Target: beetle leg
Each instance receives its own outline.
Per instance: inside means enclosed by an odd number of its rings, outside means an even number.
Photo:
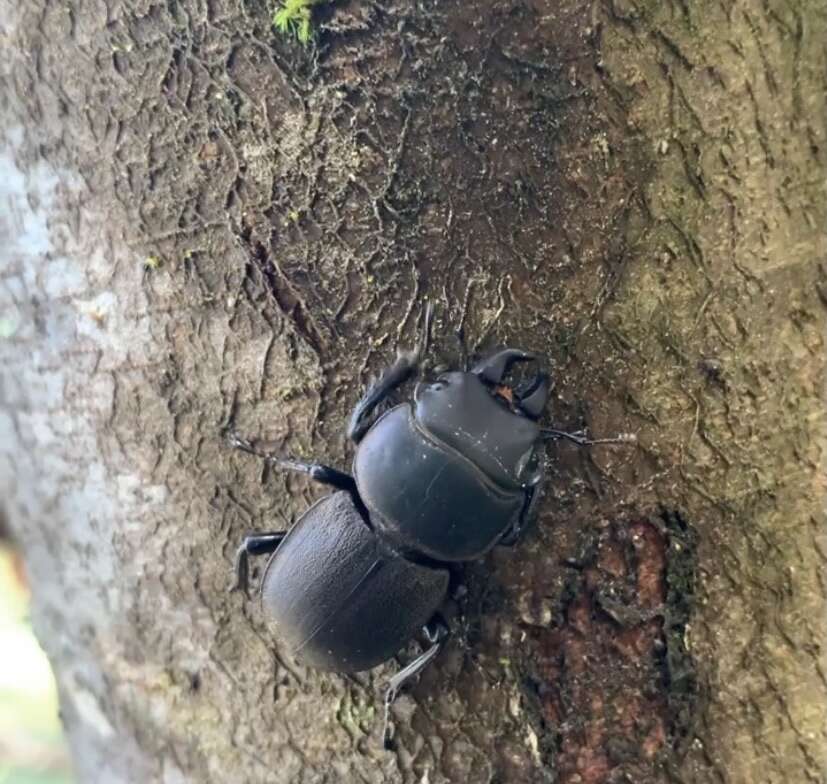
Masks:
[[[468,372],[468,361],[469,361],[467,344],[466,344],[464,328],[460,327],[455,332],[460,354],[460,369],[464,372]]]
[[[231,432],[226,436],[230,445],[241,450],[254,455],[279,468],[306,474],[316,481],[354,494],[356,493],[356,484],[353,477],[334,468],[313,462],[308,462],[282,457],[276,454],[262,451],[253,446],[251,442],[241,437],[236,432]]]
[[[347,430],[348,438],[358,443],[373,423],[372,416],[377,406],[387,398],[393,390],[409,379],[417,370],[420,362],[427,350],[430,333],[430,327],[433,317],[433,308],[429,301],[425,308],[422,332],[418,344],[413,350],[399,351],[396,360],[392,366],[386,370],[378,380],[370,386],[353,410]]]
[[[392,749],[393,734],[390,723],[390,708],[404,685],[419,675],[441,650],[450,634],[450,629],[440,615],[435,615],[423,628],[424,635],[431,644],[422,654],[392,677],[385,694],[384,707],[383,741],[385,749]]]
[[[235,580],[229,591],[240,590],[246,595],[248,590],[249,574],[249,557],[274,553],[288,532],[285,531],[252,534],[245,536],[236,553],[234,568]]]
[[[407,353],[400,353],[392,366],[381,376],[379,380],[372,384],[354,408],[347,429],[347,437],[357,444],[373,424],[373,414],[377,406],[388,397],[391,392],[410,378],[416,370],[416,362],[419,358]]]
[[[522,538],[526,532],[537,519],[539,508],[539,501],[542,495],[539,487],[535,487],[532,492],[521,512],[518,520],[506,533],[497,544],[504,547],[511,547],[517,544]]]
[[[542,466],[528,488],[525,502],[518,518],[514,525],[510,528],[498,542],[498,546],[511,547],[518,543],[536,520],[539,512],[545,470]]]
[[[498,385],[514,363],[535,360],[535,355],[516,349],[509,348],[499,352],[475,365],[471,372],[490,384]]]

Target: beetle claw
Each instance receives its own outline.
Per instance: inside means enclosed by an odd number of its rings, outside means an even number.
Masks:
[[[240,434],[234,430],[231,430],[225,433],[225,438],[230,446],[252,454],[256,454],[255,448],[253,446],[252,442],[240,436]]]
[[[383,746],[386,751],[392,751],[395,747],[393,725],[390,718],[390,707],[397,695],[396,691],[389,689],[385,697],[384,706],[383,733]]]
[[[515,362],[531,361],[536,358],[534,354],[515,349],[505,349],[475,365],[471,372],[491,384],[499,384]]]
[[[234,573],[235,577],[232,584],[229,589],[230,594],[238,590],[247,598],[249,598],[248,588],[249,582],[249,554],[247,550],[247,537],[237,550],[234,567]]]

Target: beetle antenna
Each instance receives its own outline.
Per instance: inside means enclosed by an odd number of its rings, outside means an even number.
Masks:
[[[619,436],[608,438],[590,439],[585,435],[585,431],[579,431],[572,433],[556,429],[548,428],[542,428],[541,435],[544,440],[556,440],[565,439],[580,446],[589,446],[603,444],[637,443],[637,439],[636,435],[632,433],[620,434]]]

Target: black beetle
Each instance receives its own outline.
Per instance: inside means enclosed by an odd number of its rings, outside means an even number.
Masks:
[[[311,667],[342,672],[365,671],[391,658],[422,629],[431,647],[391,679],[385,698],[385,744],[389,745],[388,709],[402,686],[417,675],[437,655],[450,631],[438,612],[448,589],[450,564],[479,558],[496,545],[513,545],[536,515],[544,471],[543,440],[564,437],[580,444],[596,443],[578,435],[538,426],[549,392],[549,377],[542,371],[514,389],[503,382],[513,363],[536,360],[533,354],[510,348],[499,352],[469,370],[444,373],[432,382],[416,384],[413,403],[401,403],[375,418],[376,407],[416,372],[427,345],[433,309],[425,309],[422,336],[415,350],[399,353],[394,364],[367,391],[353,411],[347,434],[357,445],[352,476],[329,467],[261,452],[233,432],[229,443],[283,469],[301,471],[336,490],[310,507],[288,531],[247,535],[236,554],[236,588],[247,590],[249,556],[271,554],[261,581],[261,598],[288,650]]]

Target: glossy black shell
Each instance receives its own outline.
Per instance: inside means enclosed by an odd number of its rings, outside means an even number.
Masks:
[[[388,549],[372,531],[348,492],[336,492],[319,500],[302,515],[268,562],[262,582],[261,592],[263,604],[275,621],[279,638],[304,663],[316,668],[350,672],[368,669],[392,657],[411,639],[433,615],[445,596],[449,578],[448,571],[417,564]]]
[[[353,464],[359,495],[369,511],[372,526],[396,546],[445,562],[472,560],[484,554],[515,524],[526,502],[528,488],[538,479],[538,450],[540,429],[536,422],[511,410],[504,402],[498,402],[485,385],[472,373],[447,373],[434,383],[417,385],[414,404],[401,404],[381,416],[360,442]]]

